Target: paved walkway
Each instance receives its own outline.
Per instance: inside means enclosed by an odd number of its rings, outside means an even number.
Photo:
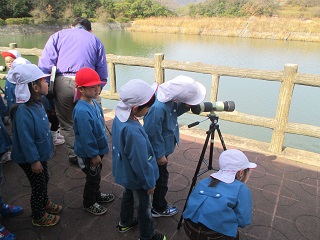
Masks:
[[[56,226],[48,228],[38,227],[33,227],[31,223],[30,194],[29,182],[20,168],[12,161],[3,164],[4,177],[3,194],[5,201],[11,204],[22,205],[25,213],[17,217],[4,219],[1,223],[18,236],[18,240],[114,240],[137,240],[139,236],[138,229],[133,229],[126,233],[118,233],[116,226],[119,220],[119,212],[122,192],[122,188],[114,183],[111,171],[111,153],[104,158],[101,187],[103,192],[113,192],[116,196],[116,201],[106,205],[109,211],[103,216],[94,216],[82,210],[82,193],[85,177],[81,170],[74,166],[70,166],[66,154],[65,145],[56,147],[55,156],[49,163],[50,178],[49,187],[49,195],[53,201],[63,205],[64,209],[61,215],[61,222]],[[277,158],[248,150],[242,149],[251,161],[255,162],[259,165],[253,172],[248,184],[253,194],[253,222],[251,226],[241,230],[240,239],[282,240],[286,239],[291,240],[299,239],[320,240],[320,201],[319,197],[320,183],[319,168],[286,160],[282,158]],[[181,145],[169,159],[170,180],[169,185],[168,201],[178,206],[180,211],[184,206],[204,142],[203,138],[182,134]],[[165,233],[168,240],[182,240],[187,239],[182,226],[178,231],[177,227],[182,213],[178,213],[175,217],[154,219],[155,228],[160,232]],[[217,167],[217,158],[223,149],[219,142],[214,144],[213,167]],[[207,176],[213,171],[208,171],[197,178],[199,179]],[[110,130],[112,121],[108,119],[107,123]],[[206,159],[209,159],[209,148],[206,152]],[[234,148],[227,143],[227,148]],[[207,169],[202,161],[202,168]]]

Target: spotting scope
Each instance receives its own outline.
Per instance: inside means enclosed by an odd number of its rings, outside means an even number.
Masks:
[[[217,102],[203,102],[197,105],[192,106],[191,109],[192,113],[197,114],[199,114],[203,112],[220,111],[222,111],[231,112],[235,110],[235,103],[232,101],[219,101]]]

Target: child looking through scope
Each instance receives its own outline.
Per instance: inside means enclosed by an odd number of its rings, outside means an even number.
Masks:
[[[213,239],[228,240],[239,239],[238,227],[244,227],[251,224],[252,210],[252,198],[250,189],[245,184],[249,177],[250,173],[250,169],[256,168],[256,164],[250,162],[242,151],[235,149],[232,149],[223,151],[219,158],[219,171],[200,181],[189,196],[185,210],[183,213],[185,231],[190,240],[198,240]]]

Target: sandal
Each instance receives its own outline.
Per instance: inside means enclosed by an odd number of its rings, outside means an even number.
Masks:
[[[46,212],[52,214],[57,214],[61,212],[63,208],[62,206],[54,203],[50,200],[49,199],[45,207]]]
[[[45,214],[41,219],[37,220],[33,219],[32,221],[32,225],[35,226],[42,226],[47,227],[56,225],[60,220],[60,218],[59,216],[47,213],[45,213]]]

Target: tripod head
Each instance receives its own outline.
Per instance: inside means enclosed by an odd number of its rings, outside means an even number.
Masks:
[[[213,124],[217,124],[218,122],[219,117],[216,115],[214,111],[211,111],[208,115],[207,113],[207,118],[201,121],[197,121],[188,125],[188,129],[189,128],[193,127],[201,123],[202,122],[206,121],[206,120],[210,119],[212,125]]]

